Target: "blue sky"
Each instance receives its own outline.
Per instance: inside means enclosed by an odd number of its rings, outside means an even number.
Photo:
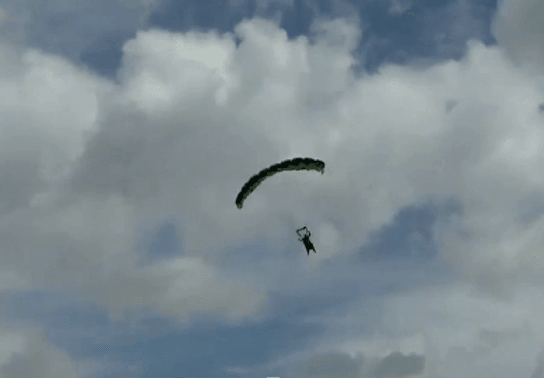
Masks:
[[[0,5],[0,105],[3,117],[0,136],[0,377],[195,378],[393,378],[410,377],[433,378],[542,378],[544,369],[543,180],[541,170],[544,148],[544,3],[532,0],[500,1],[312,1],[221,1],[101,0],[88,3],[73,1],[7,0]],[[239,211],[233,202],[243,183],[262,168],[297,155],[325,160],[326,172],[284,172],[265,181]],[[318,253],[307,256],[294,231],[306,224]]]

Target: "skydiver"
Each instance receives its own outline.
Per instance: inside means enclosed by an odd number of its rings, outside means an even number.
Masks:
[[[310,240],[309,239],[311,235],[311,233],[305,226],[295,231],[299,237],[299,241],[303,242],[304,245],[307,251],[308,256],[309,255],[309,251],[312,250],[316,253],[317,253],[314,246]],[[307,230],[304,236],[302,236],[299,232],[303,230]]]

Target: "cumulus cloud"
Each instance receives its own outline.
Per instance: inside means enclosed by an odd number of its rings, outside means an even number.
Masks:
[[[0,338],[2,347],[0,350],[0,377],[11,378],[24,376],[30,378],[36,377],[51,378],[55,377],[64,378],[71,378],[79,376],[77,363],[71,360],[67,353],[57,349],[46,341],[45,334],[40,331],[28,329],[15,331],[3,328],[0,332]]]
[[[312,356],[300,366],[297,369],[296,376],[302,378],[308,377],[323,378],[341,377],[350,378],[358,378],[361,367],[364,359],[361,355],[356,358],[351,358],[348,354],[338,353],[326,353]]]
[[[505,48],[469,41],[465,58],[430,66],[384,66],[377,75],[353,75],[353,52],[360,35],[357,24],[343,20],[316,23],[314,37],[289,40],[276,23],[258,19],[240,23],[233,34],[141,32],[123,46],[123,63],[116,82],[104,80],[58,57],[32,50],[21,52],[2,44],[0,75],[2,123],[0,144],[0,262],[12,276],[0,281],[4,288],[53,289],[77,294],[107,308],[113,317],[123,317],[128,309],[144,307],[184,322],[194,316],[211,316],[237,324],[264,315],[270,289],[281,290],[298,279],[304,289],[322,278],[324,262],[357,254],[375,231],[390,223],[403,207],[425,202],[440,203],[452,199],[460,206],[457,213],[439,218],[432,230],[438,254],[460,282],[435,288],[410,286],[382,298],[365,298],[345,312],[311,319],[325,326],[338,325],[334,334],[325,334],[323,344],[351,353],[364,352],[373,362],[361,374],[360,361],[341,354],[322,354],[305,362],[301,374],[355,377],[366,373],[381,377],[421,374],[427,377],[494,377],[529,376],[544,334],[541,317],[543,277],[542,209],[533,204],[544,203],[543,154],[544,118],[537,110],[544,99],[544,92],[533,79],[536,72],[520,68],[513,57],[516,48],[503,37]],[[182,219],[184,255],[138,267],[138,227],[147,222],[159,223],[167,219]],[[240,212],[233,203],[237,192],[250,175],[269,165],[293,156],[312,156],[327,162],[326,175],[284,174],[264,184]],[[287,269],[283,264],[294,261],[281,251],[307,256],[284,236],[306,223],[314,234],[318,256]],[[222,271],[216,258],[243,252],[271,264]],[[349,327],[369,314],[375,323],[358,333]],[[390,283],[392,278],[374,271],[372,285]],[[537,52],[526,59],[537,68]],[[508,25],[497,23],[497,34]],[[523,7],[538,7],[528,0]]]
[[[327,346],[350,354],[363,353],[375,371],[392,374],[400,374],[394,367],[396,363],[392,356],[406,359],[408,365],[425,377],[456,377],[460,375],[470,377],[484,376],[489,377],[505,377],[516,372],[521,376],[530,376],[532,367],[539,351],[544,330],[539,314],[542,310],[542,296],[537,289],[519,291],[514,303],[502,303],[477,293],[470,285],[455,285],[451,287],[438,287],[415,290],[411,293],[404,293],[387,296],[378,312],[380,321],[374,323],[375,329],[365,332],[358,332],[353,328],[355,323],[346,323],[325,338]],[[369,312],[362,313],[360,306],[354,306],[336,319],[330,318],[330,322],[365,316],[369,318]],[[373,303],[367,303],[361,308],[366,308]]]
[[[405,14],[406,11],[412,6],[412,2],[411,1],[403,0],[392,0],[388,10],[390,14],[398,15]]]
[[[395,352],[386,357],[380,362],[375,371],[376,378],[397,377],[402,377],[422,373],[425,364],[425,360],[424,356],[419,356],[415,355],[405,356],[401,353]]]
[[[244,293],[236,293],[235,286],[219,284],[210,269],[197,260],[179,260],[179,269],[170,264],[167,272],[156,266],[144,273],[134,273],[137,257],[135,253],[135,230],[138,220],[164,214],[168,200],[155,208],[158,213],[146,213],[144,198],[152,200],[158,189],[167,187],[170,179],[170,195],[174,193],[183,207],[183,197],[189,201],[213,199],[198,179],[198,171],[206,172],[206,166],[214,168],[219,177],[208,170],[207,186],[229,173],[219,165],[228,163],[225,159],[209,160],[202,148],[185,152],[188,159],[201,155],[202,169],[187,163],[185,168],[193,170],[194,179],[189,180],[183,168],[173,175],[173,167],[181,167],[179,160],[191,161],[180,156],[166,156],[184,149],[180,144],[171,149],[161,143],[169,144],[167,128],[155,134],[137,116],[142,114],[129,105],[114,107],[126,97],[116,92],[115,88],[60,59],[32,51],[21,56],[5,47],[7,64],[2,65],[5,81],[3,103],[7,122],[3,130],[3,162],[0,168],[4,182],[2,194],[3,228],[2,260],[5,265],[15,267],[11,273],[29,287],[66,285],[81,291],[112,309],[133,305],[147,306],[158,299],[157,294],[170,297],[159,301],[176,314],[173,302],[185,309],[210,306],[216,308],[211,312],[233,311],[232,318],[255,313],[255,308],[247,309],[235,298],[244,298],[254,305],[262,301],[262,294],[253,294],[240,286]],[[204,284],[192,294],[178,294],[181,301],[172,300],[176,286],[193,287]],[[158,177],[147,176],[167,160],[172,167],[163,166]],[[173,132],[180,132],[174,115],[169,123]],[[186,278],[188,269],[197,272],[202,279]],[[225,196],[224,207],[232,205],[231,196]],[[159,288],[149,281],[157,274]],[[216,208],[208,203],[209,218]],[[188,249],[195,254],[194,246],[189,239]],[[127,141],[122,135],[122,131],[132,135]],[[130,120],[140,122],[140,131]],[[193,190],[181,182],[192,182]],[[217,248],[219,239],[211,243]],[[152,151],[149,146],[159,148]]]
[[[532,374],[530,378],[540,378],[544,376],[544,353],[541,353],[538,358],[536,367]]]
[[[544,32],[541,25],[541,21],[544,14],[544,4],[537,0],[526,0],[521,2],[509,1],[501,1],[498,11],[493,24],[493,32],[498,41],[500,46],[502,46],[507,57],[517,65],[530,72],[533,75],[544,75],[542,68],[544,61],[544,43],[542,43]]]
[[[38,114],[50,114],[40,129],[52,135],[45,154],[40,143],[3,169],[21,169],[29,175],[24,183],[14,184],[32,192],[13,191],[5,211],[43,197],[56,184],[72,203],[33,217],[34,226],[58,238],[61,223],[65,234],[79,235],[70,216],[102,218],[107,213],[119,229],[111,240],[119,240],[116,253],[131,267],[131,229],[146,216],[170,216],[183,213],[187,220],[187,249],[192,255],[233,242],[250,228],[227,226],[228,218],[249,226],[262,213],[249,205],[243,215],[232,206],[232,194],[250,173],[282,157],[293,155],[317,155],[327,161],[327,175],[322,178],[307,177],[306,196],[319,206],[311,208],[304,205],[303,197],[295,193],[296,206],[279,199],[294,189],[290,175],[264,188],[255,198],[255,205],[263,195],[276,205],[276,214],[290,208],[296,220],[324,217],[344,226],[343,237],[335,236],[334,226],[323,224],[323,256],[334,250],[334,240],[350,240],[349,244],[335,248],[342,251],[364,241],[367,233],[389,221],[398,209],[427,196],[457,197],[466,209],[461,221],[479,236],[471,243],[448,223],[437,229],[443,255],[484,288],[498,290],[495,283],[523,268],[515,260],[528,250],[514,238],[528,239],[530,233],[538,247],[538,223],[522,230],[503,231],[511,217],[518,217],[516,204],[539,190],[538,167],[542,121],[529,111],[538,105],[538,90],[502,58],[500,51],[472,41],[465,63],[450,62],[422,71],[391,66],[384,69],[382,75],[350,80],[351,52],[357,35],[352,26],[338,22],[321,24],[315,45],[302,38],[290,42],[275,24],[259,20],[241,24],[236,31],[243,41],[237,50],[231,35],[189,33],[183,36],[156,31],[141,33],[126,45],[119,86],[102,83],[60,61],[32,52],[25,56],[32,70],[25,82],[46,85],[45,72],[70,72],[48,87],[51,95],[27,97],[33,108],[25,135],[31,135]],[[87,232],[77,237],[90,249],[108,239],[98,224],[97,234]],[[452,97],[465,99],[446,115],[441,108]],[[76,97],[71,95],[77,79],[88,88]],[[482,76],[478,68],[483,60],[496,62]],[[320,111],[311,116],[318,92],[322,92]],[[329,66],[328,76],[320,74],[318,67]],[[460,243],[467,244],[462,253],[455,249]],[[62,129],[79,121],[80,128]],[[469,83],[479,89],[464,92]],[[493,236],[489,227],[501,232],[499,237]],[[91,220],[81,218],[79,228]],[[488,264],[495,258],[503,265]],[[46,102],[64,97],[66,101]]]
[[[366,358],[362,353],[354,353],[329,352],[325,353],[317,353],[310,356],[295,364],[291,374],[297,377],[304,378],[308,377],[323,378],[330,378],[339,376],[349,378],[396,378],[412,376],[422,373],[425,363],[425,357],[413,354],[407,356],[397,352],[393,352],[383,358],[375,357]]]

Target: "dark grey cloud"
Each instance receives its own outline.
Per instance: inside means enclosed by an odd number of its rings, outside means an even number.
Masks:
[[[376,368],[374,373],[376,378],[397,378],[421,373],[425,366],[425,356],[412,355],[406,356],[398,352],[394,352],[383,359]]]
[[[544,378],[544,351],[540,353],[538,357],[536,366],[530,378]]]
[[[356,378],[360,376],[360,372],[363,361],[363,357],[353,358],[345,353],[334,353],[318,354],[309,358],[297,373],[297,377],[318,378],[334,378],[338,377],[347,378]]]
[[[27,159],[16,161],[0,153],[1,162],[0,163],[0,214],[7,213],[20,207],[26,207],[34,195],[45,188],[46,186],[39,176],[39,153],[35,150]],[[31,138],[21,142],[21,146],[27,145]]]
[[[445,108],[447,113],[454,109],[456,105],[457,107],[458,101],[456,100],[448,100],[445,105]]]
[[[542,74],[542,68],[544,61],[544,46],[542,43],[544,36],[544,30],[542,27],[542,19],[544,15],[544,9],[543,2],[534,0],[516,2],[504,1],[493,21],[492,28],[492,32],[500,45],[505,55],[518,66],[534,74]]]
[[[183,237],[181,233],[182,227],[174,220],[167,220],[159,224],[155,224],[145,227],[140,227],[138,234],[138,244],[141,249],[139,252],[139,266],[145,266],[159,260],[173,258],[182,255],[183,249]]]
[[[452,200],[448,200],[441,203],[429,201],[429,202],[406,207],[397,213],[391,223],[385,225],[379,230],[373,233],[368,244],[363,247],[361,252],[365,259],[378,260],[387,259],[392,257],[407,258],[414,260],[427,261],[432,260],[436,255],[437,251],[437,247],[433,238],[432,228],[438,218],[450,216],[460,211],[459,206]]]

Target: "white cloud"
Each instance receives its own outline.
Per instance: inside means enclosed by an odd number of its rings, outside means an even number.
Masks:
[[[120,318],[124,316],[124,310],[134,306],[152,306],[153,310],[181,320],[200,314],[211,314],[234,323],[238,322],[250,315],[261,315],[264,308],[264,295],[253,290],[234,280],[224,280],[218,279],[216,270],[212,267],[195,258],[179,258],[179,259],[158,263],[140,272],[120,271],[113,272],[104,280],[88,289],[88,294],[97,304],[106,305],[110,310],[113,317]]]
[[[323,354],[311,356],[302,366],[298,367],[296,375],[298,377],[302,377],[331,378],[336,377],[355,378],[359,377],[359,372],[364,358],[352,359],[349,355],[337,353],[326,353],[328,354]]]
[[[0,7],[0,26],[6,22],[9,19],[10,15],[4,9]]]
[[[136,119],[127,111],[115,115],[116,96],[112,87],[61,60],[32,51],[20,57],[5,46],[12,59],[24,62],[26,68],[16,68],[13,61],[3,65],[4,72],[19,70],[18,76],[3,76],[6,83],[2,104],[8,122],[3,127],[3,163],[0,169],[7,182],[14,185],[12,193],[4,188],[0,202],[4,203],[1,233],[3,237],[1,260],[4,265],[10,267],[14,279],[4,285],[34,287],[65,285],[107,306],[118,317],[125,306],[154,305],[182,318],[199,311],[220,313],[233,320],[259,312],[255,309],[264,297],[237,284],[219,283],[211,267],[189,264],[188,260],[181,260],[167,271],[156,266],[136,273],[135,229],[138,223],[155,216],[164,216],[169,200],[158,206],[155,213],[146,213],[146,206],[155,206],[152,195],[150,204],[140,200],[161,186],[165,187],[172,170],[159,170],[159,176],[144,178],[155,169],[151,165],[130,171],[131,155],[124,152],[127,143],[138,152],[142,142],[145,153],[156,158],[150,161],[140,158],[141,163],[161,166],[166,156],[159,156],[164,147],[151,151],[146,141],[153,143],[153,135],[169,144],[164,131],[145,129],[136,143],[132,143],[130,135],[138,137],[137,130],[127,130],[122,123]],[[111,130],[113,126],[120,127],[93,156],[90,151],[93,141],[88,133],[94,129]],[[181,293],[190,281],[183,281],[188,267],[203,272],[203,277],[185,294]],[[182,184],[187,176],[180,172],[172,177],[181,181],[171,182],[169,195],[179,196],[189,189]],[[196,178],[190,202],[206,192]],[[127,186],[132,182],[142,183],[134,193],[136,200],[120,197],[132,194]],[[91,166],[87,171],[75,165],[77,159]],[[179,167],[179,156],[172,156],[171,168]],[[194,157],[203,149],[192,141]],[[92,173],[101,167],[109,170],[99,176]],[[214,168],[215,163],[202,156],[202,162]],[[199,299],[199,292],[209,292],[209,296]],[[107,125],[108,117],[119,123]],[[230,197],[224,207],[233,205]],[[208,209],[211,216],[215,210],[215,206]],[[218,238],[212,246],[218,248]],[[224,176],[220,167],[215,170]],[[180,215],[178,207],[173,214]],[[80,187],[87,182],[90,187]],[[112,139],[121,146],[116,147]]]
[[[412,3],[411,1],[403,0],[392,0],[388,10],[389,13],[395,15],[405,15],[405,12],[412,7]]]
[[[524,0],[520,1],[502,0],[492,26],[494,34],[507,57],[521,67],[535,75],[544,75],[542,68],[544,62],[544,31],[542,28],[542,19],[544,16],[544,4],[538,0]]]
[[[470,285],[457,285],[452,287],[438,287],[392,295],[385,298],[380,306],[380,324],[374,324],[375,331],[370,334],[362,334],[352,329],[357,323],[345,323],[346,333],[339,330],[322,341],[322,345],[353,355],[361,353],[370,361],[377,361],[392,353],[413,354],[425,356],[425,368],[421,377],[441,377],[445,378],[462,376],[471,377],[507,377],[513,374],[529,377],[541,348],[544,326],[539,315],[543,311],[541,290],[518,289],[514,300],[510,302],[500,302],[473,292]],[[368,302],[354,307],[340,318],[328,320],[331,324],[341,322],[347,318],[354,319],[368,318]]]
[[[71,291],[108,308],[114,317],[121,317],[132,307],[146,306],[182,321],[199,314],[212,315],[235,323],[263,315],[269,281],[253,284],[256,275],[240,270],[226,274],[213,264],[213,257],[232,253],[265,237],[272,253],[287,245],[284,224],[309,225],[318,254],[302,266],[311,281],[324,261],[358,252],[370,234],[391,221],[399,209],[429,199],[455,199],[462,210],[457,216],[439,220],[434,229],[439,254],[459,276],[459,286],[415,291],[373,302],[375,314],[383,311],[383,329],[371,337],[362,335],[349,339],[345,330],[317,349],[334,344],[351,353],[362,351],[378,361],[395,352],[425,355],[426,376],[503,377],[530,376],[544,337],[542,282],[542,217],[531,204],[544,201],[544,182],[541,171],[544,118],[536,111],[544,96],[530,71],[512,65],[509,50],[470,41],[466,58],[430,67],[385,66],[377,75],[355,77],[350,69],[359,35],[357,24],[340,20],[317,23],[315,37],[292,40],[274,23],[258,19],[241,23],[234,31],[243,42],[236,48],[233,35],[190,33],[184,35],[155,30],[140,33],[124,47],[123,67],[117,83],[103,81],[64,60],[35,51],[21,53],[1,45],[0,101],[4,122],[0,129],[0,174],[3,185],[0,195],[0,263],[14,275],[3,287],[52,288]],[[138,269],[137,229],[142,223],[182,218],[185,255]],[[240,211],[233,202],[242,184],[259,169],[291,156],[315,156],[328,163],[324,175],[286,174],[264,183]],[[354,306],[344,321],[364,318],[360,307]],[[457,105],[446,112],[445,105],[454,98]],[[345,324],[331,316],[324,323]],[[269,266],[280,272],[282,263]]]
[[[43,332],[29,329],[15,331],[7,329],[1,329],[0,335],[0,376],[4,378],[26,377],[31,378],[37,377],[50,378],[71,378],[80,377],[78,370],[78,364],[70,359],[66,352],[57,349],[45,341],[45,336]]]

